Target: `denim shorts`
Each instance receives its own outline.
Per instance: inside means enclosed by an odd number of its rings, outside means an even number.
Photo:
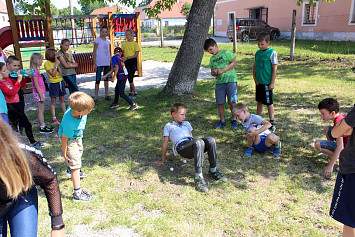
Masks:
[[[337,145],[335,141],[325,140],[320,140],[320,145],[322,149],[326,149],[330,151],[334,152],[337,146]]]
[[[238,102],[238,95],[237,82],[230,82],[228,83],[216,84],[215,90],[216,102],[218,104],[225,104],[226,102],[226,96],[229,103],[234,103]]]
[[[66,95],[66,92],[65,88],[64,83],[62,80],[61,82],[55,83],[50,83],[49,90],[49,96],[52,97],[57,97]]]

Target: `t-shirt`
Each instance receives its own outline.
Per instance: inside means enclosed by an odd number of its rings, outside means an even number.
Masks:
[[[334,126],[341,120],[346,117],[345,115],[341,114],[340,114],[335,118],[334,122],[333,126]],[[343,137],[343,142],[344,148],[346,147],[348,139],[348,136],[346,135],[341,136]]]
[[[246,122],[242,122],[243,127],[244,127],[246,132],[248,132],[249,128],[252,127],[256,127],[258,129],[260,128],[264,119],[259,116],[259,115],[252,114],[251,113],[249,118]],[[261,136],[266,136],[271,133],[269,129],[266,130],[259,134]]]
[[[107,40],[103,40],[99,37],[95,39],[94,43],[98,44],[97,45],[96,56],[96,65],[99,66],[110,66],[110,58],[111,60],[110,47],[111,43],[110,40],[106,39]]]
[[[349,137],[348,143],[346,147],[341,151],[339,161],[340,172],[343,174],[350,174],[355,173],[355,129],[354,129],[352,133]],[[345,118],[345,121],[350,127],[355,128],[355,111],[355,106],[347,115]]]
[[[63,134],[66,136],[70,139],[74,139],[76,138],[83,137],[83,132],[85,129],[86,124],[87,120],[87,115],[83,115],[80,119],[75,118],[72,114],[72,110],[69,106],[62,119],[62,121],[59,126],[59,130],[58,133],[61,138]]]
[[[52,69],[53,70],[54,70],[56,66],[56,62],[54,62],[46,61],[44,65],[45,69],[49,76],[50,82],[51,83],[57,83],[62,81],[62,78],[59,72],[57,70],[57,72],[54,78],[48,71]]]
[[[76,71],[74,67],[70,68],[66,68],[61,64],[59,65],[62,70],[62,76],[75,75],[76,73]],[[73,63],[73,59],[72,52],[70,51],[68,51],[65,53],[66,57],[65,57],[63,52],[61,51],[63,50],[59,50],[57,55],[59,59],[60,55],[61,56],[66,60],[65,58],[69,59],[68,60],[68,62]]]
[[[274,64],[278,64],[277,55],[276,51],[270,48],[266,49],[268,50],[258,50],[255,55],[255,72],[257,80],[260,84],[269,84],[271,83],[272,75],[272,70],[273,72],[272,65]]]
[[[43,95],[46,91],[45,85],[42,77],[38,69],[35,69],[35,74],[30,76],[32,82],[33,88],[33,93],[38,93],[37,89],[36,89],[34,81],[34,77],[38,77],[38,83],[42,93]]]
[[[0,114],[5,113],[3,114],[7,114],[8,113],[7,104],[4,96],[1,90],[0,91]]]
[[[217,55],[213,55],[210,60],[210,63],[209,68],[212,69],[222,69],[226,67],[231,64],[232,59],[235,59],[236,57],[233,53],[227,50],[222,49]],[[232,69],[216,76],[216,84],[219,84],[233,82],[237,82],[237,75],[234,69]]]
[[[177,154],[176,150],[176,146],[180,143],[186,140],[191,140],[188,138],[192,138],[190,134],[190,133],[193,129],[189,122],[187,121],[183,121],[180,125],[174,121],[167,123],[164,127],[164,128],[163,136],[169,136],[170,139],[173,143],[174,144],[173,149],[175,155]]]
[[[118,54],[117,54],[112,57],[112,66],[115,67],[115,65],[118,65],[118,68],[117,79],[120,80],[126,79],[127,77],[124,72],[124,68],[123,65],[125,64],[123,64],[121,56]]]
[[[140,49],[138,43],[135,41],[130,42],[126,41],[124,41],[121,46],[123,47],[121,47],[124,52],[124,57],[128,57],[133,55],[136,53],[134,52],[140,51]]]

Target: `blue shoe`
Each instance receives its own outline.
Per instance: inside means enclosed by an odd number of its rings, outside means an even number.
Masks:
[[[219,121],[219,123],[213,128],[220,129],[227,124],[226,123],[225,121]]]
[[[280,155],[281,153],[281,142],[279,142],[278,146],[274,147],[273,153],[273,157],[274,155],[275,157]]]
[[[238,120],[231,120],[231,126],[235,129],[237,129],[238,128],[237,121]]]
[[[250,157],[252,154],[254,150],[254,147],[249,147],[245,153],[243,154],[247,157]]]

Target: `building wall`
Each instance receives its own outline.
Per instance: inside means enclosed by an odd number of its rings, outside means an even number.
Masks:
[[[0,28],[7,26],[11,26],[10,25],[8,21],[9,19],[7,13],[0,13]]]
[[[297,12],[296,23],[298,38],[305,37],[309,39],[340,40],[350,40],[355,41],[355,23],[351,23],[352,14],[355,14],[354,3],[355,0],[338,0],[330,3],[321,1],[317,3],[316,10],[315,25],[307,25],[303,24],[304,9],[304,5],[308,3],[307,0],[300,6],[296,5],[297,0],[256,0],[252,1],[238,0],[218,0],[215,7],[215,17],[214,15],[215,33],[216,36],[225,36],[227,30],[228,24],[231,24],[229,18],[229,13],[234,12],[237,18],[249,18],[249,10],[245,10],[248,8],[263,6],[268,9],[268,24],[275,27],[279,28],[282,37],[290,37],[290,34],[292,22],[292,13],[294,8]]]

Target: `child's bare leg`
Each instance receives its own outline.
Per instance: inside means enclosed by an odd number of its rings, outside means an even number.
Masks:
[[[266,147],[271,147],[272,145],[277,146],[279,143],[280,139],[281,138],[273,133],[272,133],[270,134],[266,137],[265,143]]]
[[[343,237],[355,237],[355,228],[354,228],[344,225],[343,228]]]
[[[64,96],[59,96],[60,105],[62,109],[63,113],[65,113],[66,109],[65,101],[64,100]]]
[[[95,99],[99,98],[98,97],[99,87],[100,84],[95,84]]]
[[[232,117],[231,120],[236,120],[237,115],[235,115],[237,114],[232,112],[233,108],[236,104],[235,102],[233,102],[229,103],[229,104]]]
[[[218,112],[220,119],[220,121],[225,121],[225,109],[224,104],[218,104]]]
[[[55,117],[55,109],[56,97],[51,97],[50,108],[50,110],[52,117]]]
[[[257,104],[257,109],[256,114],[260,116],[262,112],[263,108],[263,105],[261,101],[258,101]]]
[[[38,118],[39,124],[42,128],[44,125],[44,102],[40,101],[41,102],[37,102],[38,110]]]
[[[316,140],[314,144],[315,149],[319,150],[320,151],[325,154],[326,154],[331,157],[333,156],[333,151],[323,148],[321,148],[321,142],[320,140]]]
[[[72,172],[72,178],[74,189],[79,189],[80,187],[80,169],[73,169],[71,170]]]
[[[106,80],[104,82],[105,91],[105,95],[108,96],[109,94],[109,82],[110,81]]]
[[[257,134],[255,135],[251,132],[256,130],[256,128],[254,127],[250,127],[246,135],[248,143],[248,146],[253,146],[253,144],[259,144],[260,142],[260,136]]]
[[[272,103],[271,105],[267,105],[268,111],[268,113],[270,121],[273,120],[274,120],[274,106]]]
[[[134,82],[130,83],[130,92],[135,93],[136,92]]]
[[[330,125],[328,125],[324,127],[324,132],[326,136],[327,140],[333,141],[333,140],[329,135],[328,133],[330,128]]]

